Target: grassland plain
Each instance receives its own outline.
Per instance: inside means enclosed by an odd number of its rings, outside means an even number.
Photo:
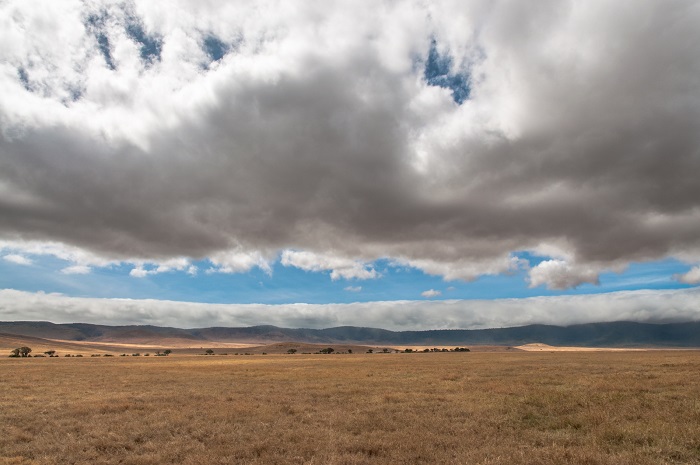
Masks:
[[[0,359],[0,464],[155,464],[160,463],[209,464],[643,464],[700,463],[700,351],[651,351],[647,352],[538,352],[227,356]]]

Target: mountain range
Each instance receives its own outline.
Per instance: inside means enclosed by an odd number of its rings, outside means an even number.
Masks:
[[[557,346],[606,347],[700,347],[700,322],[658,324],[630,322],[595,323],[566,326],[557,326],[536,324],[518,327],[467,330],[459,329],[447,329],[416,331],[392,331],[383,329],[345,326],[323,329],[295,329],[270,326],[234,327],[217,327],[186,329],[145,325],[114,326],[80,323],[58,324],[47,322],[25,321],[0,322],[0,333],[59,340],[110,343],[157,344],[177,343],[181,346],[205,344],[209,342],[243,343],[260,344],[282,342],[295,342],[317,344],[354,344],[443,346],[448,345],[501,345],[514,346],[532,343],[540,343]]]

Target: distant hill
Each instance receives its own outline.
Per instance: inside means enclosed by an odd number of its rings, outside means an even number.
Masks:
[[[393,331],[374,328],[350,327],[339,327],[324,329],[294,329],[271,326],[231,327],[220,327],[184,329],[144,325],[124,326],[113,326],[78,323],[64,324],[19,321],[15,322],[0,322],[0,333],[69,341],[74,341],[145,344],[177,343],[181,346],[188,345],[205,345],[210,342],[264,344],[280,342],[352,344],[401,345],[506,345],[513,346],[537,342],[557,346],[614,347],[700,347],[700,322],[657,324],[628,322],[596,323],[567,326],[531,325],[521,327],[468,330]]]

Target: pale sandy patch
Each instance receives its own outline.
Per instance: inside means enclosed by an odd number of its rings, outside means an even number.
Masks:
[[[645,351],[649,349],[637,348],[602,348],[584,347],[562,346],[553,346],[541,343],[531,343],[515,347],[517,349],[525,351],[538,351],[561,352],[591,352],[610,351],[614,352],[625,351]]]

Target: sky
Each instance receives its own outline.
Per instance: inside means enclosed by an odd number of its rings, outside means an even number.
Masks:
[[[629,320],[659,322],[700,320],[700,47],[700,4],[692,1],[378,1],[354,2],[256,1],[227,3],[203,1],[6,1],[0,2],[0,266],[0,319],[115,324],[165,324],[178,327],[269,324],[294,327],[324,327],[346,324],[397,329],[471,328]]]

